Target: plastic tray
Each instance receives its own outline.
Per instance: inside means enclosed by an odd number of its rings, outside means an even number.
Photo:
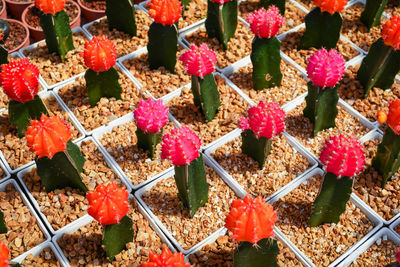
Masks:
[[[24,253],[24,254],[18,257],[13,259],[11,262],[14,263],[22,263],[23,260],[30,254],[31,254],[35,257],[39,256],[45,248],[50,248],[54,254],[57,259],[60,263],[62,267],[66,267],[70,265],[65,265],[62,258],[63,257],[55,247],[53,243],[50,241],[46,241],[42,243],[29,251],[30,253],[28,254]]]

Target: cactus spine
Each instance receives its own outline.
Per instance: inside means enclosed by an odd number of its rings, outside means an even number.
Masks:
[[[120,0],[116,1],[110,0],[106,0],[106,14],[110,30],[115,29],[119,31],[125,32],[131,36],[136,36],[137,32],[137,28],[135,18],[135,9],[134,5],[131,0]]]

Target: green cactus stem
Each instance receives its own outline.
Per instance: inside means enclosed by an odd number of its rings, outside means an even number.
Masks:
[[[56,153],[51,159],[47,157],[37,158],[35,160],[37,167],[37,172],[47,192],[68,187],[79,189],[84,192],[88,191],[87,186],[82,182],[81,174],[83,171],[83,167],[85,160],[80,151],[79,147],[69,140],[67,144],[67,149],[64,151]]]
[[[264,137],[257,137],[252,130],[248,129],[241,133],[242,141],[242,153],[246,154],[247,155],[256,161],[257,161],[260,169],[263,169],[266,159],[268,156],[271,150],[272,144],[272,139],[268,139]]]
[[[40,97],[36,95],[33,100],[23,103],[12,100],[9,101],[8,112],[9,110],[9,120],[12,125],[16,127],[19,137],[23,137],[32,119],[40,120],[41,115],[44,114],[48,116],[49,112],[47,108]]]
[[[133,225],[132,221],[128,216],[124,216],[119,223],[115,224],[106,225],[105,228],[102,242],[108,259],[111,263],[114,259],[119,253],[126,248],[126,244],[133,241],[134,232],[132,226]]]
[[[8,22],[4,20],[0,19],[0,32],[2,36],[0,39],[0,65],[9,63],[8,56],[8,51],[4,46],[4,44],[10,33],[10,26]]]
[[[76,49],[73,44],[72,33],[69,22],[69,17],[65,11],[60,11],[54,15],[50,14],[45,14],[40,11],[40,24],[44,32],[46,41],[47,47],[50,53],[57,53],[60,57],[63,62],[66,55],[69,51]]]
[[[163,66],[172,73],[176,72],[175,71],[177,47],[177,39],[178,33],[176,25],[164,25],[153,22],[150,27],[148,33],[149,41],[147,46],[148,54],[148,62],[151,69],[156,69]]]
[[[323,88],[314,85],[310,82],[308,82],[308,94],[305,99],[306,101],[306,106],[303,111],[304,117],[308,118],[314,126],[313,133],[314,137],[319,131],[333,127],[335,127],[335,120],[338,113],[337,105],[339,97],[337,93],[338,85],[334,87],[329,87]]]
[[[275,37],[268,38],[260,38],[256,36],[253,41],[252,46],[251,59],[253,67],[253,71],[252,75],[253,85],[255,90],[262,90],[266,88],[272,88],[270,87],[280,86],[282,78],[282,74],[280,68],[281,59],[280,52],[280,44],[279,40]]]
[[[151,159],[154,159],[155,154],[157,145],[161,142],[162,136],[162,129],[157,133],[146,133],[138,127],[137,128],[136,132],[137,140],[137,146],[142,149],[146,151],[149,151]]]
[[[203,159],[201,153],[200,156],[194,160],[188,165],[175,166],[175,173],[174,177],[178,190],[178,195],[184,206],[189,209],[190,217],[193,217],[198,209],[204,206],[208,201],[208,195],[209,185],[206,179],[206,172],[205,172]]]
[[[8,231],[4,221],[4,214],[0,209],[0,234],[8,233],[6,232]]]
[[[119,1],[111,0],[106,0],[106,14],[108,22],[109,28],[110,30],[115,29],[122,32],[129,34],[131,36],[137,36],[137,28],[135,18],[135,8],[133,2],[130,0],[117,0]]]
[[[312,212],[308,222],[310,227],[315,227],[327,223],[338,223],[340,219],[340,215],[344,212],[346,208],[346,204],[350,198],[351,193],[352,191],[353,179],[349,177],[344,176],[339,178],[335,174],[328,172],[326,174],[318,195],[313,204]]]
[[[110,97],[108,98],[114,97],[117,99],[121,99],[122,88],[119,82],[119,76],[118,72],[115,68],[111,68],[107,71],[101,72],[96,72],[90,69],[87,70],[85,74],[86,85],[86,89],[88,94],[89,103],[91,104],[91,107],[94,107],[102,97]]]
[[[238,20],[238,4],[237,0],[231,0],[221,5],[210,0],[208,0],[208,7],[207,18],[205,22],[206,30],[209,38],[216,38],[221,43],[226,51],[228,47],[229,40],[234,37],[236,31]]]
[[[360,20],[368,29],[369,31],[372,27],[380,25],[381,17],[384,10],[387,4],[388,0],[366,0],[366,5],[361,15]]]
[[[312,47],[319,49],[323,47],[328,49],[335,48],[340,36],[340,32],[342,24],[342,18],[340,14],[336,12],[332,15],[328,12],[321,12],[321,8],[317,7],[307,14],[305,19],[306,29],[300,41],[299,47],[302,49],[308,49]]]
[[[365,97],[368,97],[370,90],[375,87],[386,89],[390,88],[394,81],[396,75],[400,69],[400,51],[396,51],[390,46],[384,45],[384,41],[381,37],[372,45],[367,56],[363,60],[357,74],[357,78],[364,87]]]
[[[285,4],[286,0],[260,0],[260,7],[262,7],[267,10],[268,10],[269,7],[273,5],[277,7],[280,11],[281,15],[283,16],[285,12]]]
[[[234,267],[266,267],[264,266],[273,267],[278,267],[277,258],[279,252],[279,248],[276,240],[271,238],[264,238],[259,241],[255,244],[248,242],[240,242],[238,248],[234,254]]]
[[[3,47],[5,46],[0,45],[0,65],[7,64],[9,63],[8,56],[8,50]]]
[[[213,74],[208,74],[202,79],[196,76],[192,75],[192,81],[191,88],[194,98],[194,102],[196,106],[200,107],[207,121],[212,121],[218,111],[218,109],[220,106],[220,97],[215,79]]]
[[[390,127],[387,127],[383,137],[382,142],[378,146],[378,150],[375,156],[372,161],[372,165],[375,169],[382,177],[382,182],[381,186],[384,187],[388,180],[390,182],[392,175],[396,174],[399,169],[400,165],[400,136],[395,133]]]

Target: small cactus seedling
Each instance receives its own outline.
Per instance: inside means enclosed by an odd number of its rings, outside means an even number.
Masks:
[[[5,93],[10,99],[8,108],[9,112],[9,119],[12,125],[16,127],[19,136],[23,137],[31,119],[40,119],[41,115],[44,114],[48,115],[47,109],[41,98],[37,95],[39,88],[39,69],[34,65],[30,63],[28,59],[21,59],[17,61],[12,58],[10,63],[1,65],[2,72],[0,74],[1,85]]]
[[[313,135],[315,136],[318,132],[331,127],[335,127],[335,121],[338,111],[337,107],[338,99],[337,89],[345,71],[345,62],[341,54],[332,48],[329,52],[324,49],[316,52],[309,58],[309,62],[307,66],[307,73],[310,80],[308,83],[308,94],[306,97],[306,106],[303,112],[304,116],[308,118],[314,125]]]
[[[365,97],[368,97],[370,90],[375,87],[386,89],[390,88],[394,81],[396,75],[400,69],[400,16],[394,16],[384,24],[382,28],[382,38],[378,39],[371,47],[367,55],[363,60],[357,74],[357,78],[364,87],[365,93]]]
[[[81,175],[85,160],[80,151],[79,147],[71,142],[71,133],[70,129],[62,119],[57,116],[52,116],[48,117],[43,114],[40,120],[32,120],[30,125],[25,133],[28,146],[32,152],[35,152],[36,156],[35,160],[37,167],[37,172],[47,192],[68,187],[76,188],[84,192],[87,192],[87,187],[82,181]]]
[[[67,14],[64,10],[66,0],[35,0],[35,4],[37,8],[41,11],[39,16],[40,18],[40,24],[44,32],[46,41],[47,47],[50,53],[57,53],[60,57],[63,62],[67,53],[75,48],[73,44],[72,33],[69,22],[69,18]]]
[[[248,111],[248,118],[240,118],[239,126],[243,131],[241,135],[242,137],[242,153],[246,154],[257,161],[260,169],[264,167],[265,160],[270,152],[272,143],[272,138],[285,130],[284,122],[285,118],[285,112],[281,109],[279,107],[277,103],[268,103],[261,101],[258,105],[250,108]]]
[[[194,97],[194,102],[196,106],[200,107],[207,121],[211,121],[215,116],[220,105],[220,97],[215,79],[212,73],[215,71],[215,64],[217,60],[216,54],[208,48],[206,44],[200,46],[192,45],[189,50],[181,55],[179,59],[183,62],[185,69],[192,77],[191,89]]]
[[[122,88],[119,82],[119,75],[117,71],[113,66],[115,65],[117,56],[116,51],[115,44],[106,37],[105,36],[99,37],[94,36],[93,39],[85,42],[85,51],[80,55],[84,58],[85,64],[89,69],[85,72],[86,88],[88,95],[89,102],[93,108],[102,97],[114,97],[117,99],[121,99]]]
[[[9,63],[8,58],[8,51],[4,46],[4,44],[10,33],[10,26],[8,22],[4,20],[0,19],[0,65]]]
[[[173,73],[175,72],[177,45],[177,40],[178,32],[175,23],[177,23],[181,17],[182,7],[180,0],[151,0],[148,5],[149,7],[149,14],[154,20],[148,32],[149,41],[147,46],[148,54],[148,62],[151,69],[156,69],[160,67],[163,67]]]
[[[398,99],[389,103],[389,112],[387,115],[383,112],[378,112],[378,121],[382,124],[387,122],[388,126],[383,136],[382,142],[379,144],[377,153],[376,154],[372,161],[372,165],[375,169],[382,177],[382,188],[389,181],[394,174],[396,174],[400,166],[400,100]]]
[[[252,75],[253,85],[255,90],[260,90],[281,85],[282,75],[280,68],[281,59],[280,52],[280,41],[275,36],[278,32],[280,28],[284,23],[284,19],[280,14],[278,9],[274,6],[270,6],[267,11],[263,8],[248,15],[247,19],[251,27],[252,32],[256,35],[252,43],[252,48],[251,59],[253,67],[253,71]]]
[[[126,244],[133,241],[134,232],[132,226],[132,220],[126,215],[129,210],[129,205],[128,201],[129,193],[125,188],[119,188],[115,182],[111,182],[106,185],[99,184],[96,189],[87,193],[87,199],[89,203],[88,214],[91,216],[104,226],[103,241],[103,247],[109,260],[113,261],[116,255],[126,248]]]
[[[234,267],[251,267],[278,266],[277,261],[277,256],[279,252],[279,248],[276,240],[272,238],[273,236],[273,228],[275,223],[278,219],[276,213],[271,205],[267,204],[265,200],[260,196],[253,199],[248,195],[242,200],[235,200],[232,202],[230,212],[227,216],[225,222],[225,227],[233,233],[232,238],[240,244],[234,254]]]
[[[228,44],[230,39],[234,37],[236,31],[238,20],[238,0],[208,0],[208,8],[207,17],[205,23],[207,33],[209,38],[216,38],[226,51],[228,48]]]
[[[270,6],[274,6],[278,8],[281,15],[283,16],[285,12],[285,6],[286,8],[285,2],[287,1],[283,0],[260,0],[260,7],[266,9],[264,10],[268,10]]]
[[[161,256],[152,251],[149,254],[149,261],[146,262],[141,264],[140,267],[166,267],[170,266],[177,267],[188,267],[192,266],[184,261],[184,256],[181,252],[177,253],[172,253],[167,247],[162,250]]]
[[[304,49],[308,49],[312,47],[319,49],[323,47],[329,49],[335,48],[339,39],[342,22],[342,18],[340,13],[344,8],[348,0],[315,0],[314,2],[317,7],[307,14],[305,19],[306,29],[300,41],[300,48]]]
[[[369,30],[373,27],[380,25],[382,13],[386,7],[388,0],[366,0],[366,4],[364,9],[361,15],[360,20],[368,29]]]
[[[314,227],[326,223],[338,223],[340,219],[340,215],[346,210],[346,204],[350,198],[353,182],[353,176],[358,174],[364,168],[365,158],[362,144],[356,138],[342,135],[331,137],[325,141],[325,145],[320,155],[320,160],[325,166],[326,170],[326,174],[318,195],[313,204],[312,214],[309,219],[309,226]]]
[[[150,152],[151,159],[153,158],[156,150],[156,146],[160,143],[162,134],[162,129],[168,122],[168,107],[164,107],[162,100],[158,100],[156,101],[150,98],[149,100],[145,101],[140,101],[138,106],[134,112],[134,116],[137,126],[136,134],[138,139],[137,143],[138,147],[139,147]]]
[[[108,22],[109,28],[110,30],[115,29],[122,32],[129,34],[131,36],[136,36],[137,32],[137,28],[135,18],[135,9],[134,4],[132,0],[117,0],[119,1],[111,0],[106,0],[106,14]]]
[[[192,131],[187,127],[185,126],[178,129],[172,129],[171,133],[165,134],[162,141],[162,153],[161,158],[170,160],[175,167],[175,173],[174,177],[178,190],[178,195],[184,206],[189,209],[190,217],[193,217],[198,209],[203,206],[208,202],[208,193],[209,185],[207,182],[203,159],[201,153],[199,152],[201,144],[200,138]]]

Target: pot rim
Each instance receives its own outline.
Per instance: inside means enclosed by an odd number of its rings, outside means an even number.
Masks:
[[[83,9],[90,12],[94,13],[101,14],[105,13],[105,10],[98,10],[90,8],[82,4],[82,0],[77,0],[78,5],[82,8],[80,9]]]
[[[25,37],[22,43],[17,47],[12,50],[9,51],[9,54],[19,50],[20,50],[28,40],[28,45],[29,43],[29,39],[30,35],[28,27],[23,22],[13,19],[8,19],[8,18],[4,20],[8,22],[10,22],[17,23],[23,26],[24,29],[26,33]]]

